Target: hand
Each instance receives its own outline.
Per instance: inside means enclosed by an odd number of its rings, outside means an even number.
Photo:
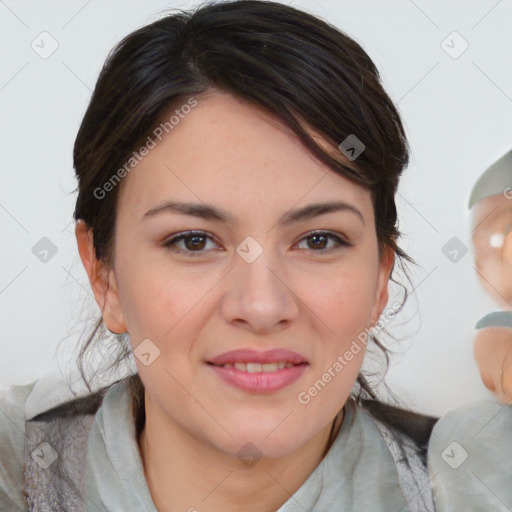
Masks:
[[[512,404],[512,328],[500,326],[498,327],[487,327],[478,330],[475,337],[474,346],[474,355],[484,385],[493,392],[499,401],[504,404]]]

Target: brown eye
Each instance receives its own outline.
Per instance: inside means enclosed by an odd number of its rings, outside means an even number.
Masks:
[[[317,231],[319,232],[314,232],[307,236],[303,238],[301,242],[303,241],[307,241],[309,247],[312,252],[329,252],[345,246],[346,247],[353,245],[347,242],[337,235],[329,232],[321,231]],[[334,240],[335,242],[334,246],[327,248],[327,246],[329,239]]]
[[[205,233],[200,231],[190,232],[182,233],[172,237],[163,243],[164,247],[176,252],[187,253],[187,255],[194,257],[199,256],[203,253],[208,240],[214,240]],[[185,244],[180,249],[177,244],[182,241]]]

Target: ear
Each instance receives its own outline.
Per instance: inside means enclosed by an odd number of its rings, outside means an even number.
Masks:
[[[393,268],[395,257],[395,252],[391,247],[387,246],[379,264],[378,280],[376,290],[375,300],[371,315],[370,326],[374,326],[378,320],[388,301],[389,296],[388,293],[388,282]]]
[[[104,263],[96,258],[93,242],[93,235],[92,228],[88,228],[84,220],[79,219],[75,227],[75,233],[77,240],[78,250],[83,264],[88,276],[96,301],[102,312],[104,322],[108,330],[114,333],[122,333],[127,331],[123,313],[122,310],[116,278],[113,269],[107,269]]]

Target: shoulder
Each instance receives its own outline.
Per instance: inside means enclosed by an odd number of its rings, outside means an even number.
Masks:
[[[0,389],[0,510],[11,510],[15,512],[27,509],[21,492],[23,471],[23,458],[25,423],[25,408],[26,402],[36,383],[35,381],[24,385],[12,385],[8,388]]]
[[[364,408],[368,410],[372,416],[382,422],[386,427],[390,428],[397,437],[402,440],[409,440],[415,446],[426,465],[426,457],[427,449],[432,431],[439,419],[438,417],[427,415],[411,410],[399,407],[376,400],[370,400],[366,399],[362,401]]]
[[[436,508],[441,512],[451,510],[479,510],[510,511],[512,507],[512,437],[512,405],[503,405],[493,400],[480,400],[454,408],[442,416],[433,429],[428,448],[428,466],[436,502]]]
[[[104,391],[100,390],[91,394],[78,379],[73,385],[61,373],[49,373],[38,378],[27,384],[21,385],[13,385],[0,391],[0,511],[18,512],[28,510],[22,491],[26,436],[26,422],[32,420],[36,421],[79,414],[94,413],[101,402]]]
[[[408,510],[425,512],[434,510],[433,497],[430,485],[427,467],[427,446],[432,429],[438,418],[375,400],[363,400],[363,406],[370,414],[388,447],[390,453],[394,460],[401,490],[408,504]]]

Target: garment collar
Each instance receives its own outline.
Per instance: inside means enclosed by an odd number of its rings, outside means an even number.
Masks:
[[[347,405],[344,419],[337,436],[328,453],[303,484],[277,512],[294,512],[340,510],[408,510],[407,504],[401,492],[396,467],[392,457],[372,418],[357,404],[354,410]],[[130,510],[157,512],[145,479],[143,466],[136,438],[134,421],[131,408],[132,404],[127,381],[121,381],[109,389],[97,414],[90,433],[88,451],[88,486],[95,500],[111,512]]]

